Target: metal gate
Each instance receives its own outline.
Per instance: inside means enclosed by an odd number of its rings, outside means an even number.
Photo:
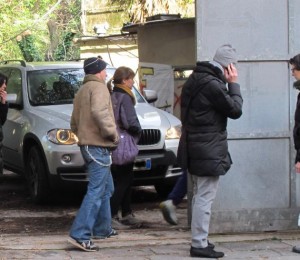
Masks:
[[[228,126],[229,140],[229,147],[233,162],[231,170],[221,180],[216,200],[213,205],[213,213],[210,227],[212,233],[284,230],[297,228],[297,220],[300,209],[300,175],[296,176],[294,168],[294,159],[295,155],[292,138],[293,118],[297,93],[292,87],[292,79],[287,60],[300,52],[300,1],[294,0],[254,0],[250,1],[240,0],[196,0],[196,31],[197,61],[211,60],[217,48],[224,43],[231,43],[237,50],[239,58],[238,70],[239,74],[239,80],[244,101],[243,114],[241,118],[235,121],[231,119]],[[191,191],[189,186],[189,196]]]

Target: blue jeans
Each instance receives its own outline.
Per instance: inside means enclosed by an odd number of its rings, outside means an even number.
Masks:
[[[111,158],[109,150],[98,146],[80,146],[81,152],[87,167],[89,176],[89,181],[86,194],[70,230],[70,237],[80,242],[85,242],[91,239],[91,236],[101,236],[105,237],[112,231],[111,220],[110,197],[112,196],[114,189],[113,182],[110,170]]]
[[[168,200],[172,200],[174,205],[177,206],[183,199],[186,196],[187,192],[187,171],[185,170],[184,169],[182,175],[178,178],[175,185],[172,190],[169,194],[167,198]]]

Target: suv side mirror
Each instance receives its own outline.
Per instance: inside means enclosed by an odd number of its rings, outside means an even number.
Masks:
[[[16,103],[17,99],[17,94],[7,94],[7,99],[6,99],[8,103]]]
[[[11,108],[22,109],[22,105],[21,105],[19,100],[18,99],[18,95],[14,93],[12,94],[7,94],[7,99],[6,99],[8,103],[10,109]]]
[[[146,99],[148,103],[152,103],[156,101],[158,99],[157,92],[155,90],[151,90],[145,89],[143,91],[145,99]]]

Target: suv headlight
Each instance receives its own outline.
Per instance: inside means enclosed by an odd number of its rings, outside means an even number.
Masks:
[[[177,125],[177,126],[172,127],[167,130],[166,134],[165,139],[179,139],[181,135],[181,125]]]
[[[52,129],[47,133],[48,139],[52,142],[56,144],[69,145],[76,144],[78,141],[78,139],[76,135],[69,129]]]

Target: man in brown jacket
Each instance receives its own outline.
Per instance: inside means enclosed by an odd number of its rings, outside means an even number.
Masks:
[[[87,167],[89,176],[89,182],[87,192],[84,198],[71,228],[69,242],[81,249],[85,251],[97,251],[99,248],[93,244],[91,238],[105,238],[118,234],[111,226],[111,218],[110,199],[114,189],[113,182],[110,170],[111,160],[111,149],[116,147],[118,140],[118,136],[111,101],[110,94],[106,85],[106,64],[101,58],[94,58],[88,58],[84,63],[84,70],[86,75],[83,81],[83,85],[79,90],[74,99],[74,106],[70,124],[72,130],[77,136],[79,140],[78,144]]]

